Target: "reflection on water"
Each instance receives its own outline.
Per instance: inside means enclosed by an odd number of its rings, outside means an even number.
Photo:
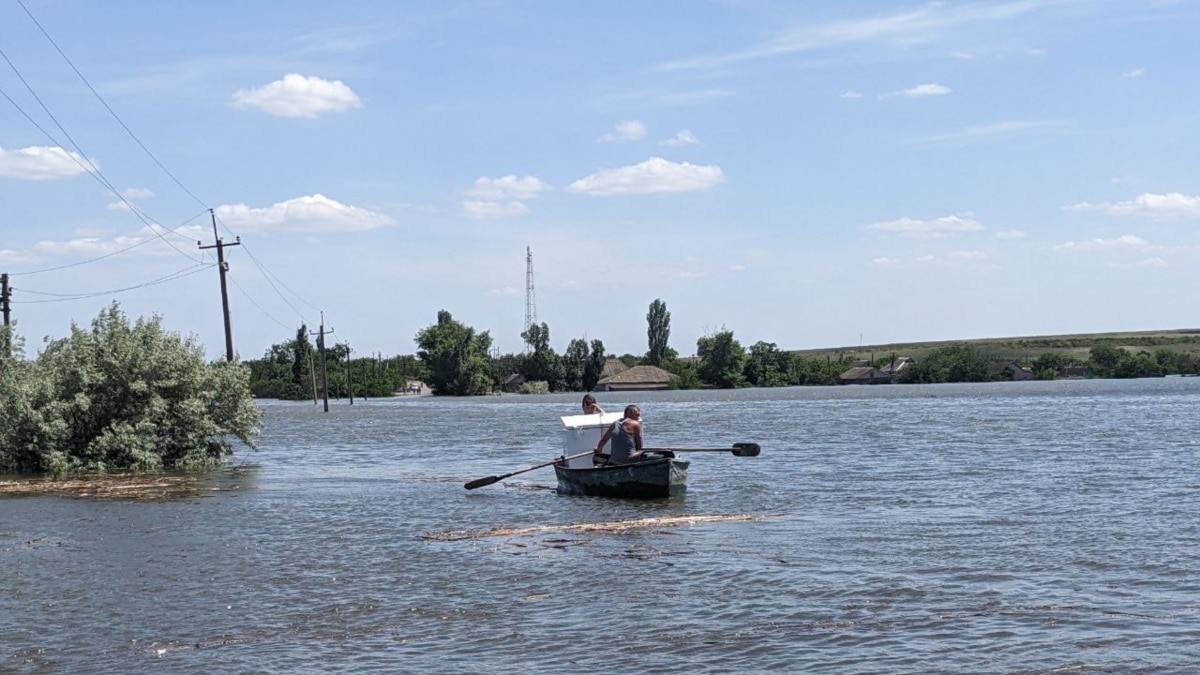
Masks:
[[[328,415],[310,403],[265,402],[263,449],[242,452],[236,466],[199,477],[194,496],[150,501],[30,496],[0,498],[0,672],[563,672],[760,672],[1190,672],[1200,664],[1200,585],[1194,567],[1200,544],[1200,461],[1194,432],[1200,380],[1167,380],[601,394],[605,408],[638,402],[645,414],[648,445],[711,446],[749,440],[763,445],[760,458],[696,453],[686,496],[647,503],[559,496],[549,467],[468,492],[464,482],[546,462],[559,454],[558,415],[575,414],[577,395],[442,400],[413,398],[333,404]]]

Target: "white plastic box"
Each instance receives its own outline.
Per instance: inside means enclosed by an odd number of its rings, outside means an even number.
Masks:
[[[562,432],[563,440],[563,456],[567,457],[577,454],[594,450],[605,429],[622,418],[622,413],[607,413],[583,414],[561,417],[564,427]],[[592,457],[584,456],[569,460],[568,468],[586,468],[592,466]],[[611,441],[605,443],[604,452],[609,452]]]

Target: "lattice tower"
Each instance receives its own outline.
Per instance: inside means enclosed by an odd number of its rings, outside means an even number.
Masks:
[[[536,308],[536,298],[534,280],[534,274],[533,259],[530,247],[527,246],[526,300],[524,330],[527,331],[538,322]]]

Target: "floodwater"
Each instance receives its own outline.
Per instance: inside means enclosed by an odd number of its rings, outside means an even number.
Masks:
[[[549,466],[467,492],[464,482],[549,461],[560,453],[559,416],[577,412],[579,395],[334,401],[328,414],[310,403],[266,402],[261,450],[240,450],[234,466],[201,478],[199,496],[150,502],[42,496],[0,497],[0,673],[467,672],[1182,673],[1200,671],[1200,447],[1197,429],[1200,377],[1167,379],[602,394],[600,403],[611,411],[631,402],[643,406],[648,445],[724,446],[745,440],[762,444],[761,457],[694,452],[685,497],[646,502],[559,496]]]

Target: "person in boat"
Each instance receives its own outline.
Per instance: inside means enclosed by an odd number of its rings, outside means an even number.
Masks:
[[[593,463],[598,465],[615,464],[623,464],[638,460],[644,456],[642,450],[643,444],[640,408],[636,405],[630,405],[625,408],[623,418],[619,420],[606,429],[594,451]],[[610,455],[602,455],[602,450],[611,437]]]
[[[592,394],[587,394],[583,397],[582,406],[583,414],[603,414],[604,410],[599,406],[595,398]]]

